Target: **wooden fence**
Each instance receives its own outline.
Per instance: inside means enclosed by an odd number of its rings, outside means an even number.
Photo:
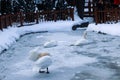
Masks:
[[[94,17],[96,24],[101,23],[115,23],[120,21],[120,8],[110,8],[108,9],[102,10],[102,11],[95,9],[94,16]]]
[[[84,17],[93,17],[94,15],[94,10],[95,4],[94,0],[85,0],[84,11]]]
[[[7,28],[9,26],[16,25],[17,26],[21,26],[31,24],[36,24],[43,21],[50,21],[65,20],[74,20],[74,8],[66,8],[68,9],[60,10],[56,10],[48,11],[44,11],[33,13],[35,12],[23,13],[21,12],[14,14],[0,15],[0,28],[2,31],[3,28]]]

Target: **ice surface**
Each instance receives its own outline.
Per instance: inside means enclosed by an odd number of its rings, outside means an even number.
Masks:
[[[92,63],[97,61],[96,58],[93,58],[82,55],[79,54],[79,55],[74,52],[74,47],[69,46],[72,41],[75,41],[78,36],[80,36],[79,34],[75,36],[74,35],[76,34],[67,34],[70,32],[55,32],[53,35],[53,31],[52,33],[43,33],[43,36],[45,36],[39,39],[40,38],[34,38],[39,35],[35,34],[26,36],[21,38],[17,43],[12,46],[9,50],[2,55],[1,56],[0,58],[3,59],[3,63],[0,64],[0,65],[4,65],[7,69],[7,70],[3,72],[5,74],[5,78],[2,80],[15,80],[13,79],[22,80],[20,79],[29,80],[40,80],[38,79],[47,80],[67,80],[71,79],[74,75],[73,75],[79,68],[79,67],[89,63]],[[51,56],[53,63],[49,67],[50,74],[42,73],[44,74],[39,74],[38,72],[39,68],[37,67],[35,67],[34,62],[33,62],[28,59],[29,51],[35,48],[35,47],[39,46],[41,53],[42,52],[48,52],[52,55]],[[50,48],[44,48],[42,44],[45,42],[49,40],[54,40],[58,41],[58,46]],[[58,34],[63,37],[61,37],[57,38],[58,36]],[[31,43],[28,44],[28,38]],[[28,46],[30,45],[34,44],[33,45],[35,46]],[[42,43],[39,45],[38,44],[40,43]],[[7,53],[8,55],[8,56],[6,55]],[[56,38],[54,38],[55,36]],[[39,43],[37,44],[35,43]],[[40,36],[40,33],[39,34]],[[72,38],[73,37],[75,38]],[[36,40],[37,39],[39,40]],[[7,66],[8,65],[10,66]],[[6,74],[7,73],[9,74]]]

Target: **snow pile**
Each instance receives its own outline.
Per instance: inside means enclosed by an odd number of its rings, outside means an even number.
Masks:
[[[87,30],[90,31],[95,31],[105,33],[112,35],[115,35],[120,36],[120,23],[114,24],[101,24],[95,25],[95,23],[91,24],[90,24]]]
[[[17,38],[18,40],[20,36],[17,32],[18,28],[14,28],[10,27],[6,29],[3,29],[3,33],[1,30],[0,35],[0,52],[5,49],[8,49],[11,44],[12,46],[12,43],[16,42]]]

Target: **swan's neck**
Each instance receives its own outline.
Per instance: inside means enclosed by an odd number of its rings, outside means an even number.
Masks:
[[[48,53],[40,53],[39,58],[43,57],[44,56],[50,56],[50,54]]]
[[[85,31],[82,36],[83,39],[86,39],[87,37],[87,32]]]

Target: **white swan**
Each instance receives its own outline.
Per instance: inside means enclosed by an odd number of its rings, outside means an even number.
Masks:
[[[57,46],[57,41],[53,40],[46,42],[44,45],[45,48],[48,48]]]
[[[36,61],[39,57],[40,54],[39,53],[40,48],[38,47],[36,47],[30,51],[29,52],[29,57],[28,58],[32,61]]]
[[[52,60],[50,54],[45,52],[41,53],[39,52],[40,48],[38,47],[36,47],[36,48],[32,50],[28,53],[31,53],[29,55],[29,59],[33,61],[34,62],[36,66],[40,68],[39,71],[40,73],[45,72],[45,71],[41,71],[42,69],[46,69],[46,74],[47,73],[49,73],[48,68],[52,63]]]
[[[45,72],[45,71],[41,71],[44,69],[46,69],[46,72],[47,73],[49,73],[48,68],[52,63],[52,59],[50,55],[51,54],[46,53],[42,53],[41,52],[40,57],[35,63],[36,66],[40,68],[39,71],[39,73],[41,73]]]
[[[84,43],[86,42],[87,31],[84,31],[84,32],[81,38],[78,40],[73,44],[71,45],[74,46],[79,46]]]

